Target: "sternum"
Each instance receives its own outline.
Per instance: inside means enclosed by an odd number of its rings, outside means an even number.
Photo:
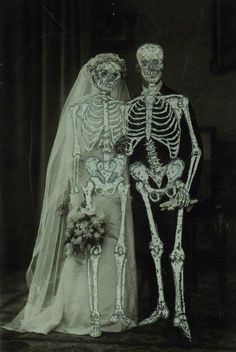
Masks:
[[[109,112],[108,99],[107,95],[103,94],[102,96],[103,102],[103,109],[104,113],[103,117],[104,116],[103,120],[105,129],[109,130]]]
[[[146,127],[145,132],[147,141],[149,141],[151,137],[152,127],[152,121],[153,107],[155,100],[155,96],[152,96],[154,95],[148,93],[145,99],[146,111]]]
[[[112,158],[112,154],[111,131],[109,123],[109,103],[107,94],[102,94],[103,108],[103,122],[104,126],[103,143],[102,142],[103,148],[103,158],[104,162],[109,162]]]
[[[146,116],[146,127],[145,132],[147,141],[149,141],[151,136],[152,124],[152,106],[147,105]]]

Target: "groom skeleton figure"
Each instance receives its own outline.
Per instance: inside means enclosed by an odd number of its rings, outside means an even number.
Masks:
[[[162,210],[177,210],[174,245],[169,257],[173,273],[175,288],[175,305],[174,326],[179,328],[187,338],[191,339],[190,331],[186,316],[185,309],[183,277],[183,267],[185,256],[182,246],[182,236],[184,208],[188,207],[198,201],[190,198],[190,189],[197,170],[201,153],[190,116],[188,99],[180,94],[164,94],[160,91],[162,83],[161,79],[164,55],[161,47],[155,44],[144,44],[137,51],[137,60],[142,77],[147,85],[142,94],[128,104],[127,113],[128,127],[124,145],[126,154],[131,156],[131,162],[130,171],[136,187],[142,198],[146,209],[151,235],[150,250],[155,266],[158,294],[157,305],[150,317],[142,321],[140,325],[153,323],[160,318],[168,319],[169,311],[166,303],[163,286],[161,259],[164,249],[159,233],[158,224],[158,219],[152,208],[153,203],[158,204]],[[185,150],[183,157],[181,151],[182,140],[188,138],[191,146],[190,150]],[[132,163],[133,159],[139,160]],[[189,152],[188,157],[185,153]]]

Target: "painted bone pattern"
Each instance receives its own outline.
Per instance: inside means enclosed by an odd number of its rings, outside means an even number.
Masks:
[[[139,141],[144,138],[150,139],[150,138],[163,144],[167,146],[171,158],[178,156],[180,137],[180,131],[179,118],[176,113],[171,104],[163,97],[157,97],[151,106],[147,105],[144,97],[140,97],[142,98],[137,100],[131,105],[129,112],[129,124],[128,137],[132,141],[135,137]]]
[[[91,151],[99,147],[102,151],[102,157],[100,158],[93,156],[86,159],[85,164],[89,176],[88,183],[83,188],[87,209],[93,209],[93,203],[92,199],[94,194],[102,196],[110,196],[117,193],[120,199],[121,212],[120,221],[120,229],[118,239],[114,250],[117,272],[116,302],[114,312],[110,320],[114,323],[119,321],[123,324],[130,327],[134,327],[135,323],[124,314],[124,290],[127,258],[126,255],[125,224],[126,206],[129,189],[129,184],[125,184],[125,180],[123,175],[127,162],[127,158],[123,155],[118,155],[114,156],[113,150],[116,142],[124,132],[125,128],[122,118],[122,103],[116,101],[105,94],[99,94],[84,105],[81,128],[82,136],[86,151]],[[91,329],[90,336],[97,337],[101,335],[98,289],[98,273],[99,259],[102,254],[102,250],[101,246],[91,248],[88,263],[88,276],[90,300],[91,322]],[[73,123],[74,143],[74,159],[80,154],[79,150],[78,129],[78,117],[81,117],[81,106],[75,106],[71,108],[71,114]],[[73,170],[78,174],[78,167]],[[73,178],[78,181],[78,175]],[[76,191],[79,188],[75,187]]]
[[[113,99],[109,97],[104,98],[101,94],[92,99],[90,103],[87,107],[83,115],[82,128],[81,127],[83,141],[87,151],[92,151],[96,147],[101,146],[103,149],[105,145],[110,145],[109,151],[111,152],[113,148],[114,143],[118,140],[124,130],[124,125],[122,119],[121,109],[120,104]]]
[[[163,244],[160,238],[157,226],[152,213],[151,202],[160,202],[165,194],[174,205],[176,195],[179,194],[183,204],[184,197],[187,204],[191,204],[189,196],[189,192],[193,178],[196,172],[201,153],[193,129],[188,107],[188,99],[180,95],[173,95],[161,96],[159,92],[153,95],[153,89],[148,88],[145,94],[131,101],[128,110],[127,119],[128,119],[127,142],[126,151],[128,155],[132,154],[134,149],[140,141],[144,139],[147,156],[148,167],[140,162],[136,162],[130,166],[130,172],[136,183],[136,188],[141,195],[145,205],[151,233],[150,251],[155,265],[158,290],[157,306],[153,313],[146,319],[139,323],[142,325],[153,323],[161,318],[167,319],[169,315],[169,311],[165,301],[161,269],[161,259],[163,252]],[[176,227],[174,248],[170,256],[170,260],[172,268],[175,286],[175,307],[174,326],[179,327],[183,334],[191,341],[191,335],[185,312],[183,277],[184,252],[182,248],[183,207],[176,203],[174,207],[178,208],[177,223]],[[185,166],[184,161],[178,158],[181,132],[180,123],[181,118],[185,118],[188,126],[192,147],[190,164],[186,183],[181,182],[181,177]],[[163,165],[158,155],[155,142],[160,142],[168,148],[170,162]],[[152,179],[155,183],[157,187],[151,187],[149,180]],[[163,186],[164,177],[166,181]]]

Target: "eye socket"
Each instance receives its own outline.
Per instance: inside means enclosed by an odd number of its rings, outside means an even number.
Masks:
[[[116,78],[120,76],[119,72],[114,72],[113,75],[114,78]]]
[[[145,66],[147,65],[147,60],[145,59],[143,60],[142,61],[142,65]]]
[[[100,70],[100,76],[105,77],[107,75],[107,71],[106,70],[102,70],[101,72]]]
[[[160,62],[159,61],[158,59],[154,59],[151,61],[152,65],[158,66]]]

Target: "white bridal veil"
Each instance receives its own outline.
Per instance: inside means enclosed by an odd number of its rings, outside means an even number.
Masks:
[[[106,53],[107,54],[100,54],[91,59],[82,67],[66,101],[62,111],[56,136],[51,153],[48,164],[44,197],[38,233],[31,262],[26,275],[29,291],[27,302],[24,308],[13,321],[5,326],[6,329],[21,331],[32,331],[32,328],[37,326],[37,320],[44,310],[49,309],[53,304],[58,284],[61,268],[63,261],[62,255],[65,237],[64,237],[66,228],[65,217],[62,216],[63,210],[68,204],[69,188],[72,171],[72,159],[73,137],[72,123],[69,113],[69,107],[77,103],[85,101],[99,92],[94,85],[90,74],[88,70],[88,65],[93,65],[96,61],[110,58],[117,60],[121,60],[118,55]],[[115,99],[125,101],[129,99],[128,91],[124,81],[122,79],[112,94]],[[35,327],[33,331],[37,331]]]

